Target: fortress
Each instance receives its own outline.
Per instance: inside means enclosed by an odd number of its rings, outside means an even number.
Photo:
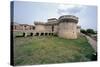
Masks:
[[[56,35],[63,38],[70,39],[76,39],[80,33],[80,26],[77,26],[78,21],[78,17],[71,15],[62,15],[64,16],[60,16],[57,20],[56,18],[52,18],[48,19],[46,23],[42,22],[35,21],[34,24],[35,25],[21,24],[14,24],[13,27],[13,31],[18,32],[18,31],[23,32],[23,36],[27,36],[27,33],[30,33],[31,36],[45,36],[52,35]]]

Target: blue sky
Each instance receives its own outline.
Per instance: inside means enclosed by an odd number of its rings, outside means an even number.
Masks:
[[[79,25],[83,28],[85,29],[90,28],[95,29],[93,30],[97,30],[97,7],[95,6],[77,5],[75,4],[67,4],[55,3],[51,3],[35,2],[29,2],[19,1],[15,1],[14,4],[14,22],[24,24],[34,24],[34,21],[41,21],[46,22],[48,18],[59,18],[59,16],[64,15],[74,15],[80,18],[79,19],[78,25]]]

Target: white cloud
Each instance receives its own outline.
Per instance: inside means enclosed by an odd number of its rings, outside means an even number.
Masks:
[[[84,10],[84,7],[80,5],[74,5],[64,4],[60,4],[58,7],[58,11],[57,11],[59,15],[71,14],[75,14],[79,13],[83,8]]]

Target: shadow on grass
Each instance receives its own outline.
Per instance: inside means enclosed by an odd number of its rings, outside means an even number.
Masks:
[[[93,53],[91,57],[91,61],[97,61],[97,52],[95,53]]]
[[[22,35],[18,35],[15,37],[19,38],[20,37],[25,37]]]
[[[16,35],[16,38],[25,37],[25,35]],[[27,37],[32,37],[32,35],[27,35]]]
[[[93,54],[88,55],[90,54],[86,55],[87,59],[88,58],[92,61],[97,61],[97,53],[91,53]]]

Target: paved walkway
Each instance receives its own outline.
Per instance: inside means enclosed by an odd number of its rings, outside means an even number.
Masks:
[[[94,50],[97,52],[97,41],[93,40],[92,38],[88,36],[83,34],[88,40],[88,41]]]

